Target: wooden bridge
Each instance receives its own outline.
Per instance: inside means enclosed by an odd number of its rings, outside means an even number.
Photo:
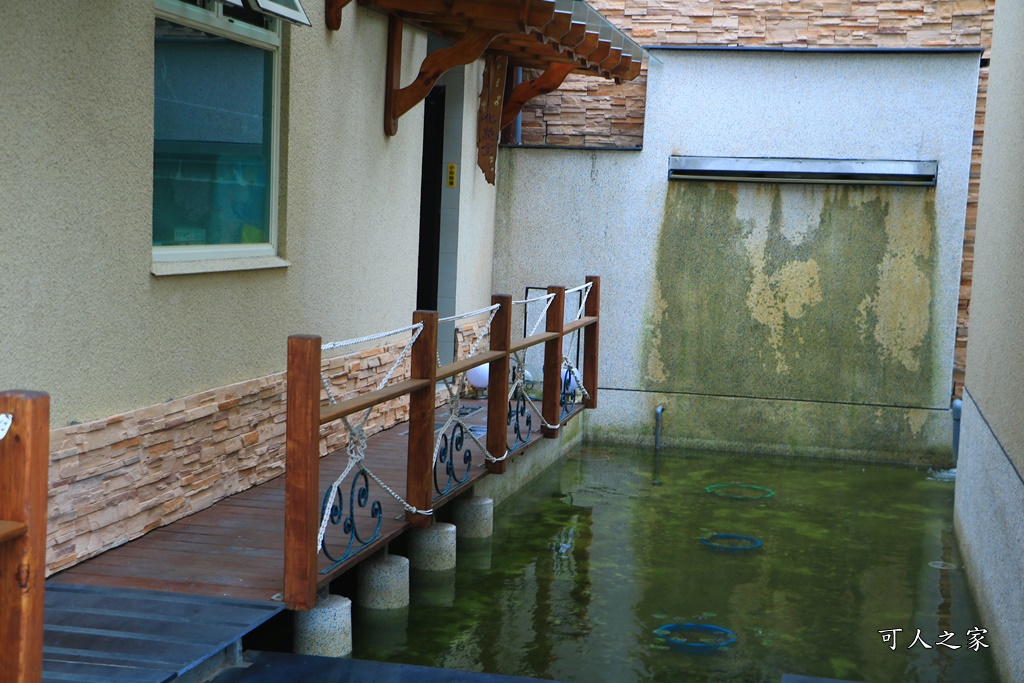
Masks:
[[[0,641],[15,647],[15,667],[0,669],[0,682],[37,679],[41,661],[45,680],[66,680],[61,671],[110,664],[119,675],[96,673],[94,680],[170,680],[200,660],[176,661],[177,655],[193,658],[204,642],[192,643],[186,633],[170,637],[152,629],[156,621],[171,629],[212,620],[218,611],[237,610],[234,641],[281,609],[306,610],[316,605],[317,590],[413,526],[428,526],[431,517],[408,512],[399,502],[370,483],[380,503],[379,532],[337,562],[318,550],[323,494],[350,462],[344,450],[319,457],[320,426],[407,394],[411,397],[409,421],[369,437],[365,465],[419,511],[441,508],[485,476],[504,473],[509,459],[518,457],[540,438],[557,436],[557,428],[597,402],[600,278],[591,277],[585,312],[565,322],[565,287],[550,287],[545,331],[514,341],[511,337],[511,297],[496,294],[492,302],[498,306],[490,331],[490,351],[437,367],[437,313],[419,311],[413,320],[423,328],[411,350],[411,378],[322,408],[321,403],[321,339],[301,334],[288,339],[286,475],[227,498],[210,507],[61,572],[46,582],[54,589],[46,599],[46,635],[41,634],[43,549],[40,539],[45,539],[45,486],[38,485],[46,470],[48,411],[27,409],[25,399],[0,394],[0,411],[16,412],[12,431],[20,438],[0,442],[0,467],[7,467],[15,449],[28,445],[36,451],[35,475],[0,476],[0,519],[14,520],[0,523],[0,578],[5,614],[0,621]],[[488,452],[502,454],[518,436],[509,417],[509,379],[512,355],[536,345],[544,346],[544,380],[540,411],[546,427],[499,461],[472,464],[456,488],[434,495],[435,384],[488,362],[488,400],[464,400],[463,405],[480,408],[464,420],[475,433],[484,434]],[[563,337],[584,328],[584,402],[573,411],[563,410]],[[138,591],[163,591],[196,597],[188,619],[146,619],[138,603],[167,604]],[[131,652],[117,652],[117,643],[136,648],[141,640],[168,650],[166,661],[142,661],[130,666]],[[375,528],[378,523],[369,505],[352,509],[355,528]],[[224,648],[224,629],[209,629],[206,657]],[[31,518],[4,500],[31,501]],[[109,591],[82,608],[82,591]],[[138,621],[141,632],[122,632],[128,616]],[[33,581],[17,583],[30,564]]]

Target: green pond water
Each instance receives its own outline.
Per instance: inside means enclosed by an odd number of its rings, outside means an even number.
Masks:
[[[785,673],[879,683],[997,681],[988,649],[970,646],[968,630],[983,627],[970,598],[952,530],[953,483],[930,478],[928,471],[859,463],[668,450],[661,454],[660,486],[652,486],[652,451],[588,446],[572,454],[495,510],[495,534],[490,541],[461,548],[455,572],[413,572],[411,608],[387,613],[355,612],[353,657],[587,683],[710,681],[778,682]],[[669,623],[703,623],[727,628],[737,635],[736,643],[703,655],[675,649],[654,631]],[[753,551],[713,550],[699,541],[713,532],[760,538],[764,547]],[[773,489],[772,497],[740,500],[713,496],[705,486],[736,482]],[[959,650],[937,644],[944,632],[948,642]],[[730,491],[750,495],[755,489]]]

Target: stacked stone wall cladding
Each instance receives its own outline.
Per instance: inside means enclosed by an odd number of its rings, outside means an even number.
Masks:
[[[49,575],[203,509],[228,496],[273,479],[284,472],[286,428],[286,373],[280,372],[98,420],[52,430],[49,480],[47,570]],[[335,398],[339,400],[374,389],[405,347],[403,342],[325,358],[322,367]],[[376,406],[366,422],[368,436],[408,419],[408,396]],[[344,448],[348,435],[340,420],[321,427],[320,455]],[[460,344],[468,349],[474,341],[478,324],[470,322],[460,333]],[[390,380],[396,382],[408,378],[410,366],[407,356]],[[447,398],[443,389],[437,393],[438,406]],[[327,403],[325,389],[320,398]]]
[[[984,61],[979,73],[978,101],[966,222],[952,392],[957,397],[961,396],[965,367],[974,243],[988,73],[995,0],[590,0],[591,5],[643,46],[729,46],[855,48],[868,50],[880,48],[985,48]],[[522,112],[522,145],[604,148],[637,148],[642,146],[646,90],[646,70],[634,81],[618,85],[596,77],[571,75],[557,91],[531,101]]]

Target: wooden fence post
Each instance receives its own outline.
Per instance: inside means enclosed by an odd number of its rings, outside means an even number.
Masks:
[[[492,295],[492,305],[496,304],[501,305],[491,324],[490,343],[490,350],[504,352],[503,357],[490,362],[488,378],[488,405],[486,446],[491,455],[497,458],[505,454],[507,447],[509,378],[510,368],[509,350],[511,345],[511,317],[512,297],[508,295],[497,295]],[[488,462],[487,466],[490,472],[500,474],[505,472],[507,463],[505,459],[498,462]]]
[[[42,679],[47,502],[49,453],[49,419],[50,397],[45,393],[26,391],[9,391],[0,393],[0,522],[0,643],[4,653],[4,664],[0,668],[0,683],[36,683]]]
[[[587,276],[586,281],[592,284],[585,306],[584,315],[598,317],[598,322],[593,323],[583,330],[584,335],[583,386],[590,398],[584,398],[584,408],[592,409],[597,408],[598,382],[599,340],[600,310],[600,276]]]
[[[561,416],[561,407],[560,402],[562,378],[564,317],[565,287],[553,285],[548,287],[548,293],[555,295],[547,311],[546,322],[546,331],[558,333],[558,337],[545,343],[542,412],[546,423],[558,426]],[[556,438],[558,433],[556,429],[543,427],[542,431],[544,438]]]
[[[286,448],[285,571],[284,594],[286,606],[292,610],[308,610],[315,606],[317,597],[318,571],[317,541],[320,523],[319,456],[321,337],[313,335],[293,335],[288,337],[286,428]]]
[[[432,505],[433,460],[437,363],[437,338],[438,316],[436,311],[421,311],[414,312],[413,323],[423,323],[423,329],[412,348],[410,379],[428,379],[428,386],[410,393],[406,501],[419,510],[430,510]],[[407,512],[406,519],[412,526],[424,528],[430,525],[431,517]]]

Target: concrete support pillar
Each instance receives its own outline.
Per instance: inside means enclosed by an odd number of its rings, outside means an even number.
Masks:
[[[348,656],[352,650],[352,631],[351,602],[348,598],[338,595],[327,595],[319,598],[315,607],[307,611],[296,612],[294,650],[298,654],[334,657]]]
[[[355,599],[357,606],[369,609],[384,610],[404,608],[409,606],[409,559],[398,555],[379,554],[359,564],[357,572],[357,587]]]
[[[456,499],[453,504],[453,517],[459,538],[489,538],[493,532],[493,511],[494,503],[492,498],[474,497]]]
[[[409,531],[408,542],[409,564],[413,570],[447,571],[456,568],[456,553],[457,549],[455,525],[447,523],[435,523],[428,527],[421,529],[413,529]]]

